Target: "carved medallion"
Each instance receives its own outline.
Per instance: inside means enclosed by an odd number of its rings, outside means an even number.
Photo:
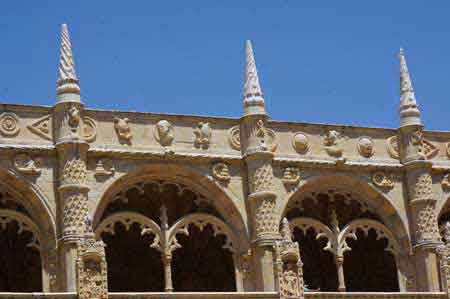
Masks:
[[[51,115],[47,115],[45,116],[40,118],[30,125],[27,126],[30,131],[35,134],[43,138],[51,141],[52,139],[52,120]]]
[[[154,131],[154,136],[157,141],[163,146],[170,146],[172,143],[174,139],[174,130],[172,124],[166,120],[160,120],[156,125]]]
[[[376,172],[372,175],[372,181],[376,186],[381,188],[392,189],[394,186],[394,179],[392,174],[388,174],[384,172],[380,171]]]
[[[437,155],[439,151],[437,147],[428,140],[424,138],[421,129],[411,134],[410,142],[414,145],[419,147],[419,152],[423,158],[432,159]],[[390,156],[395,159],[399,159],[399,152],[398,141],[397,136],[392,136],[387,139],[387,150]]]
[[[308,137],[304,134],[300,132],[296,132],[298,133],[295,133],[292,139],[292,144],[297,153],[301,154],[305,154],[309,149],[309,142]]]
[[[441,184],[442,188],[446,191],[450,190],[450,173],[446,173],[448,174],[445,174],[441,182]]]
[[[129,123],[129,119],[127,118],[123,118],[114,117],[114,126],[120,142],[122,143],[126,143],[130,144],[131,142],[132,136],[131,129]]]
[[[370,158],[374,154],[375,150],[374,149],[374,145],[373,140],[369,137],[364,136],[364,137],[359,138],[357,146],[358,151],[360,155],[366,158]]]
[[[212,176],[216,179],[221,182],[227,183],[230,181],[231,177],[229,171],[228,165],[226,163],[220,162],[215,164],[214,164],[212,168]]]
[[[92,118],[88,117],[84,117],[83,120],[83,135],[84,139],[88,142],[92,142],[95,141],[97,134],[97,127],[95,122]]]
[[[342,150],[341,144],[344,138],[344,136],[340,133],[335,130],[330,130],[325,133],[323,141],[324,147],[324,148],[328,155],[337,158],[341,157],[343,153],[343,148]]]
[[[108,159],[99,159],[97,162],[95,170],[95,176],[98,177],[112,176],[115,172],[115,168],[112,161]]]
[[[300,179],[300,172],[298,168],[296,167],[287,167],[283,170],[283,174],[282,181],[285,185],[294,185],[299,183]]]
[[[39,167],[40,161],[38,160],[34,160],[27,154],[19,154],[14,157],[14,167],[21,173],[27,175],[38,175],[41,173],[41,169]]]
[[[399,159],[399,151],[398,147],[397,136],[392,136],[387,139],[386,144],[387,150],[389,155],[394,159]]]
[[[199,122],[195,130],[194,131],[195,137],[195,141],[194,143],[196,147],[208,148],[209,147],[212,131],[211,133],[211,128],[208,122]]]
[[[16,136],[19,132],[20,130],[19,119],[16,114],[8,112],[5,112],[0,115],[0,132],[3,136],[10,137]]]
[[[240,150],[241,145],[240,140],[240,128],[239,126],[235,126],[231,128],[230,128],[228,132],[228,137],[229,143],[232,148],[236,150]]]

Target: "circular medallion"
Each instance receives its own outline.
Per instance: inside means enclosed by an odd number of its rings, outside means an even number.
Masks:
[[[84,139],[88,142],[93,142],[96,138],[97,132],[97,128],[95,122],[92,118],[86,117],[84,117],[83,120],[83,133]]]
[[[309,147],[309,142],[308,138],[305,134],[298,132],[299,133],[295,133],[292,139],[292,144],[297,153],[304,154],[308,151]]]
[[[20,129],[19,122],[19,120],[16,114],[8,112],[7,112],[0,114],[0,132],[2,135],[10,137],[15,136],[19,133]]]
[[[235,126],[231,128],[230,128],[228,132],[228,137],[229,143],[232,148],[236,150],[240,150],[241,145],[240,142],[240,130],[239,126]]]
[[[361,137],[358,141],[357,148],[360,155],[364,157],[369,158],[375,153],[373,140],[369,137],[363,136],[365,137]]]

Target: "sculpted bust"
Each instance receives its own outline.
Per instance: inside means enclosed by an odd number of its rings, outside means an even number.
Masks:
[[[163,146],[169,146],[172,144],[174,137],[173,127],[171,123],[166,120],[161,120],[156,124],[155,131],[155,139]]]
[[[129,143],[131,142],[132,136],[131,129],[129,123],[129,119],[127,118],[123,118],[123,119],[116,117],[115,116],[114,120],[116,132],[117,132],[119,139],[123,140]]]

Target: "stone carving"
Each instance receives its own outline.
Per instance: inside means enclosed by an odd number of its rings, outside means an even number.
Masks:
[[[212,168],[212,173],[213,177],[219,181],[227,183],[230,181],[231,177],[229,171],[228,165],[224,163],[220,162],[215,164],[214,164]]]
[[[174,139],[174,130],[172,124],[166,120],[160,120],[156,125],[154,131],[154,136],[157,141],[163,146],[170,146],[172,143]]]
[[[344,137],[342,134],[334,130],[329,130],[325,135],[323,140],[324,148],[328,155],[337,158],[341,157],[343,153],[343,150],[341,146],[341,142],[343,141]]]
[[[85,162],[78,158],[67,160],[62,171],[62,175],[61,179],[63,184],[84,184],[86,180],[87,175],[87,171]]]
[[[440,275],[441,273],[442,288],[446,293],[448,299],[450,296],[450,223],[446,222],[442,227],[442,233],[444,244],[438,245],[436,249],[437,253],[439,255]]]
[[[64,236],[82,236],[85,231],[85,227],[84,223],[88,210],[86,203],[87,199],[85,195],[81,193],[73,193],[65,197],[65,201],[63,214],[63,218]]]
[[[295,185],[299,183],[300,179],[300,172],[298,168],[296,167],[287,167],[283,170],[283,174],[282,181],[285,185]]]
[[[298,133],[295,133],[292,139],[292,143],[293,147],[296,151],[296,152],[300,154],[304,154],[308,152],[309,148],[309,142],[308,137],[304,134],[300,132],[296,132]]]
[[[389,155],[394,159],[399,159],[399,150],[398,145],[397,136],[392,136],[387,139],[386,144],[387,150]]]
[[[418,201],[433,201],[432,184],[432,178],[430,174],[426,172],[424,172],[409,178],[408,185],[410,189],[410,196],[411,200]]]
[[[205,149],[209,147],[212,131],[211,133],[211,128],[208,122],[199,122],[195,130],[194,131],[195,137],[195,141],[194,143],[196,147],[200,147]]]
[[[361,137],[358,141],[357,148],[360,155],[366,158],[369,158],[374,155],[375,150],[374,149],[374,145],[373,140],[369,137]]]
[[[450,142],[446,144],[446,153],[448,158],[450,159]]]
[[[446,173],[442,179],[441,184],[442,188],[446,191],[450,190],[450,173]]]
[[[426,241],[431,240],[439,240],[439,232],[438,225],[437,216],[434,205],[428,204],[418,212],[417,218],[417,222],[416,235],[418,242]]]
[[[81,117],[79,108],[75,106],[71,106],[69,110],[68,111],[68,123],[71,128],[72,132],[76,132],[81,121]]]
[[[276,202],[274,198],[264,198],[257,203],[256,212],[256,219],[255,224],[256,236],[258,237],[262,235],[269,234],[277,234],[278,228],[277,218],[275,214]]]
[[[20,130],[20,126],[19,119],[16,114],[9,112],[5,112],[0,115],[0,132],[3,136],[8,137],[12,137],[16,136],[19,132]]]
[[[88,142],[92,142],[95,141],[97,134],[97,127],[95,122],[92,118],[88,117],[84,117],[83,120],[83,135],[84,139]]]
[[[262,191],[268,191],[272,189],[273,183],[273,171],[272,167],[270,163],[263,163],[262,165],[255,170],[254,170],[251,182],[251,189],[252,193]]]
[[[392,174],[389,174],[382,171],[377,171],[379,172],[375,172],[372,176],[372,181],[376,186],[381,188],[392,189],[394,186],[394,178]]]
[[[235,126],[231,128],[230,128],[228,132],[228,136],[229,143],[232,148],[236,150],[240,150],[241,145],[240,142],[240,130],[239,126]]]
[[[52,119],[50,115],[45,116],[40,118],[30,125],[27,126],[30,131],[35,134],[43,138],[51,141],[52,139]]]
[[[14,157],[14,167],[21,173],[27,175],[38,175],[41,173],[41,169],[39,167],[40,161],[36,159],[37,160],[33,160],[28,154],[19,154]]]
[[[131,143],[132,136],[131,129],[129,123],[129,119],[127,118],[121,118],[115,117],[114,120],[114,126],[120,142],[123,142],[129,144]]]
[[[115,169],[113,164],[111,160],[107,159],[99,159],[97,162],[95,170],[95,176],[98,177],[110,176],[114,174],[115,173]]]

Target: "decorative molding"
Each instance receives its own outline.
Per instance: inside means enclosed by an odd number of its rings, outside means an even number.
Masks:
[[[174,139],[174,130],[172,125],[169,121],[165,120],[161,120],[155,125],[154,132],[154,136],[156,140],[160,145],[164,147],[169,146],[171,145]]]
[[[285,167],[283,171],[282,181],[285,185],[289,186],[296,185],[299,183],[300,179],[300,170],[296,167]]]
[[[97,127],[96,123],[92,118],[88,117],[84,117],[83,120],[83,135],[84,139],[88,142],[92,142],[95,141],[97,134]]]
[[[17,135],[20,131],[20,121],[17,115],[13,113],[9,112],[5,112],[0,115],[0,132],[3,136],[8,137],[13,137]]]
[[[233,126],[233,127],[229,129],[228,134],[228,140],[231,147],[232,148],[239,151],[241,149],[240,136],[240,128],[237,124],[237,126]]]
[[[381,188],[392,189],[394,186],[394,179],[393,175],[382,171],[378,171],[372,174],[372,181],[374,185]]]
[[[296,152],[300,154],[305,154],[308,152],[309,148],[309,140],[307,136],[303,133],[302,132],[298,132],[294,134],[292,138],[292,145]]]
[[[14,167],[21,173],[25,175],[38,175],[41,173],[41,169],[39,167],[40,161],[37,159],[33,160],[28,154],[22,153],[21,154],[17,154],[14,158]]]
[[[120,142],[122,143],[131,144],[131,139],[132,141],[133,136],[131,132],[131,128],[129,122],[130,122],[128,118],[123,118],[114,117],[114,127],[115,129]]]
[[[30,131],[35,134],[45,139],[52,141],[52,118],[51,114],[44,116],[35,121],[30,125],[27,126]]]
[[[195,138],[194,145],[201,148],[206,149],[209,147],[211,139],[212,131],[210,126],[208,122],[199,122],[197,126],[194,131]]]
[[[227,183],[230,181],[231,177],[229,171],[228,165],[226,163],[220,162],[215,164],[214,164],[212,168],[212,176],[217,180],[221,182]]]
[[[365,136],[361,137],[360,137],[358,141],[357,148],[360,155],[366,158],[369,158],[373,156],[375,152],[374,145],[372,138]]]
[[[113,164],[112,160],[108,159],[98,159],[95,170],[95,174],[93,174],[97,177],[101,177],[110,176],[114,174],[115,172],[115,168]]]

